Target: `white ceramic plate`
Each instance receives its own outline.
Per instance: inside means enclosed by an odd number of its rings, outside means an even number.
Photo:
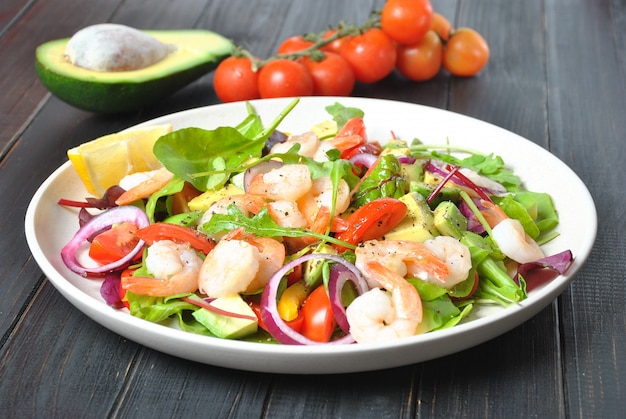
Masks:
[[[560,236],[546,247],[547,255],[570,248],[575,258],[567,274],[532,292],[524,302],[511,308],[484,311],[476,318],[452,328],[383,344],[358,344],[342,346],[319,346],[311,347],[263,344],[219,339],[191,334],[136,318],[106,305],[99,294],[100,281],[85,279],[67,270],[60,257],[60,251],[77,230],[76,211],[56,205],[59,198],[83,200],[87,194],[69,162],[57,169],[42,185],[33,197],[25,218],[25,229],[29,246],[38,264],[57,290],[81,311],[105,327],[129,339],[162,352],[203,363],[244,370],[279,373],[341,373],[389,368],[425,361],[460,351],[491,339],[523,323],[549,304],[567,287],[588,256],[595,240],[597,221],[594,203],[586,187],[573,171],[549,152],[529,141],[501,128],[458,114],[413,104],[373,99],[312,97],[303,99],[284,121],[280,129],[295,133],[306,131],[313,125],[329,118],[324,108],[337,100],[344,105],[363,109],[370,139],[388,139],[391,129],[398,137],[410,140],[416,137],[429,144],[447,142],[502,156],[507,164],[521,177],[528,189],[551,193],[560,216]],[[142,125],[170,122],[177,128],[196,126],[210,129],[225,125],[235,125],[246,116],[246,108],[242,102],[200,108],[171,115],[147,122]],[[288,104],[289,98],[252,102],[266,124]]]

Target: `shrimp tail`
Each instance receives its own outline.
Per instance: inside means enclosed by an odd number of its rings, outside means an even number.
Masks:
[[[137,294],[155,297],[165,297],[180,293],[192,293],[198,290],[197,284],[190,283],[187,287],[183,287],[177,286],[176,290],[172,290],[171,283],[169,280],[143,276],[123,276],[122,278],[121,287],[126,290]]]
[[[376,261],[365,263],[365,268],[370,274],[374,275],[381,286],[385,289],[391,292],[398,317],[421,323],[423,315],[423,310],[421,298],[415,287],[399,275],[383,266],[382,264]]]

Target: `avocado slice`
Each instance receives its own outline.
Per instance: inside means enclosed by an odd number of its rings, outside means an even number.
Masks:
[[[434,216],[425,198],[418,193],[412,192],[401,197],[400,201],[404,202],[407,206],[407,214],[401,223],[396,226],[393,230],[385,234],[385,240],[403,240],[423,242],[440,234],[434,224]]]
[[[192,314],[196,319],[199,322],[209,329],[216,336],[226,339],[238,339],[254,333],[258,330],[258,323],[255,313],[239,295],[235,294],[230,296],[221,297],[214,300],[209,304],[226,312],[246,316],[247,318],[234,317],[229,315],[216,313],[203,308],[195,311]]]
[[[467,219],[453,202],[449,201],[444,201],[437,206],[433,212],[434,214],[434,224],[438,231],[443,235],[450,236],[460,240],[463,235],[467,230]]]
[[[147,67],[137,70],[108,72],[94,71],[79,67],[69,62],[65,54],[70,37],[47,42],[39,46],[36,51],[36,70],[42,82],[52,94],[71,105],[81,109],[98,113],[116,113],[137,110],[168,96],[214,69],[219,63],[231,53],[233,46],[232,42],[219,34],[205,30],[163,30],[159,31],[141,31],[163,43],[174,47],[165,58]]]

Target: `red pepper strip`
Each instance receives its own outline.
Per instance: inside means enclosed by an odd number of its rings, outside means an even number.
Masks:
[[[214,241],[204,234],[190,228],[174,224],[160,222],[152,224],[146,227],[137,230],[136,235],[143,240],[149,245],[156,241],[163,240],[171,240],[180,243],[188,243],[193,248],[207,255],[216,245]]]
[[[369,202],[358,209],[347,218],[348,225],[347,229],[337,234],[336,238],[345,242],[356,245],[360,242],[381,237],[399,224],[405,216],[407,212],[407,206],[401,201],[396,198],[380,198]]]

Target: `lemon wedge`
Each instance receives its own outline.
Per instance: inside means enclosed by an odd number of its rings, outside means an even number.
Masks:
[[[157,125],[131,129],[108,135],[90,141],[68,150],[67,155],[88,193],[100,197],[110,187],[117,184],[126,175],[138,172],[159,169],[161,165],[154,155],[152,150],[155,142],[162,136],[172,131],[172,124]]]

